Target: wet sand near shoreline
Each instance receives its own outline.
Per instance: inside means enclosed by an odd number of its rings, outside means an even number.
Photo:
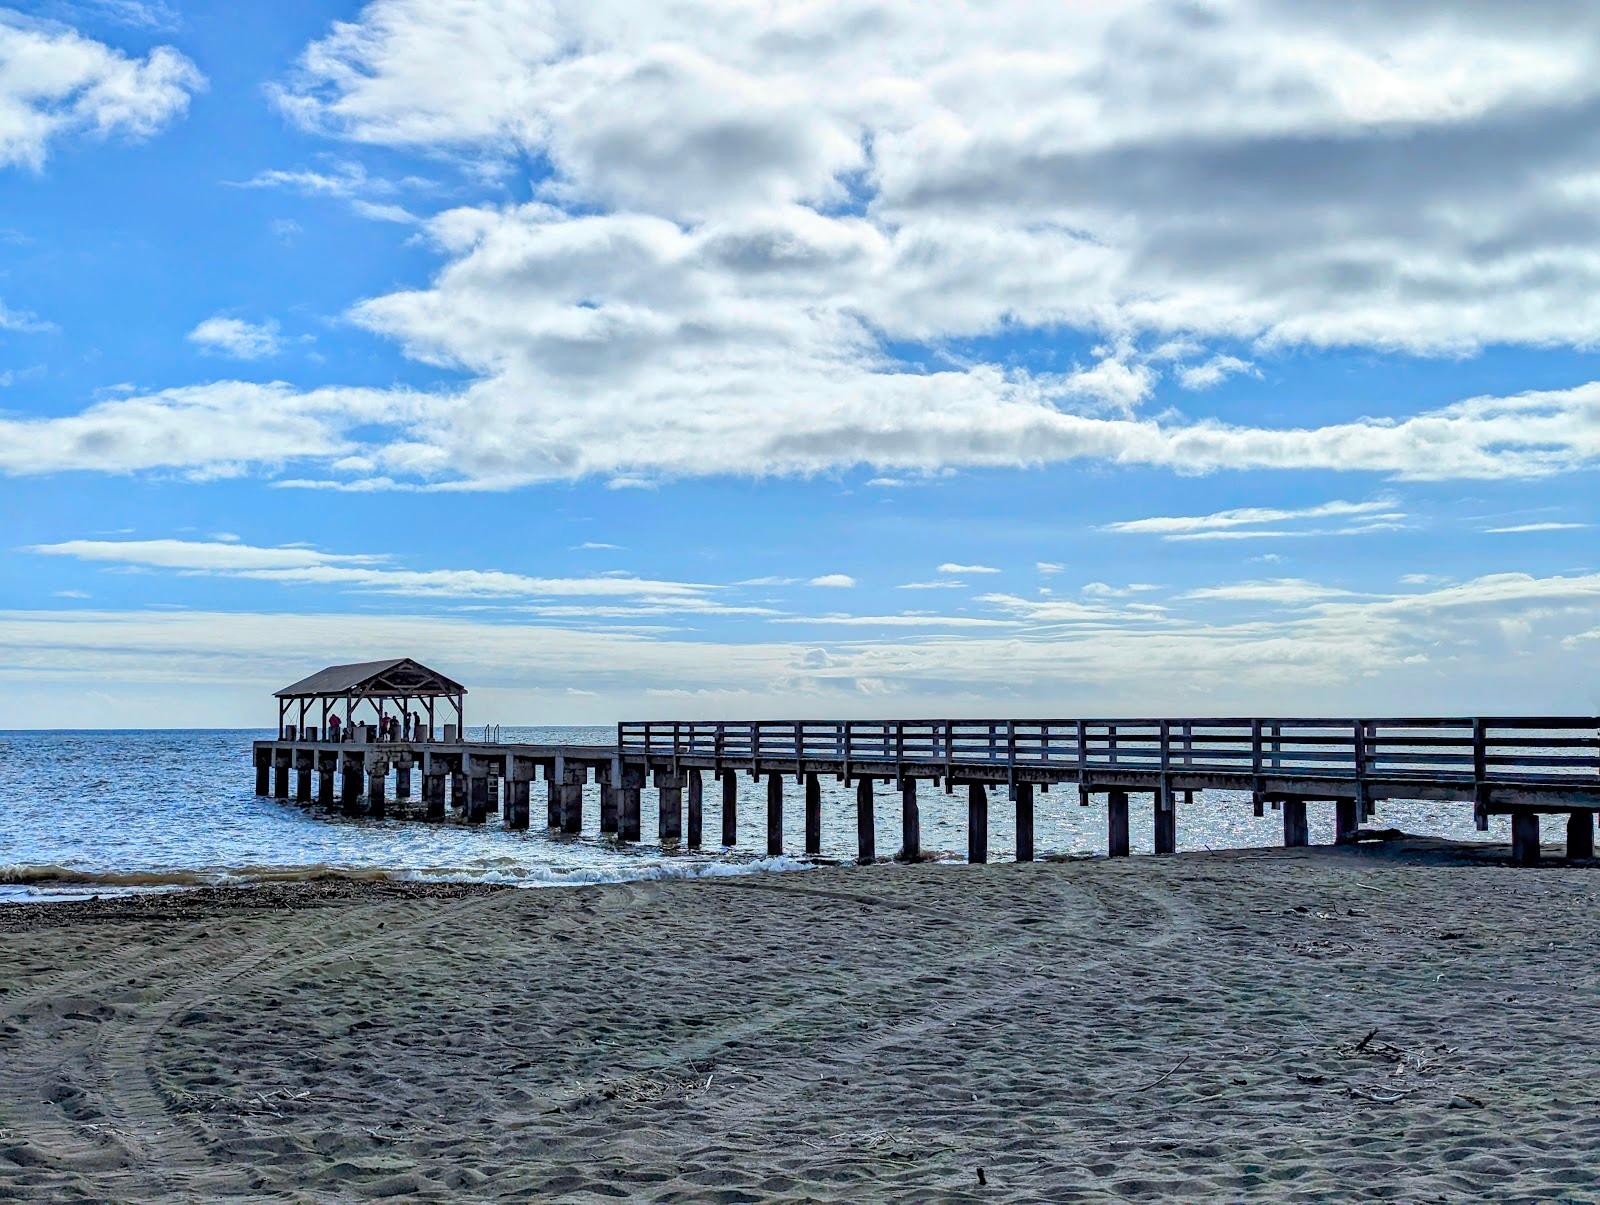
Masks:
[[[1595,1199],[1600,1196],[1599,867],[1508,867],[1502,850],[1406,839],[1350,849],[1265,850],[1030,865],[845,867],[739,878],[543,890],[342,882],[287,885],[0,909],[0,1197],[61,1200],[499,1198],[708,1200],[1271,1199]]]

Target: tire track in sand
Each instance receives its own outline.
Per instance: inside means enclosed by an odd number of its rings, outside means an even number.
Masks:
[[[189,978],[176,989],[129,1017],[115,1016],[103,1022],[90,1045],[84,1095],[103,1120],[80,1123],[57,1110],[37,1108],[27,1117],[28,1096],[22,1096],[21,1134],[62,1165],[99,1165],[110,1149],[127,1155],[122,1167],[97,1169],[117,1179],[139,1174],[157,1181],[163,1194],[185,1191],[184,1181],[193,1170],[217,1168],[205,1151],[205,1136],[199,1127],[181,1117],[153,1080],[151,1045],[177,1014],[210,1000],[229,985],[268,970],[283,978],[332,959],[351,956],[465,918],[492,905],[500,892],[469,897],[354,942],[349,933],[366,926],[345,909],[303,910],[323,931],[307,933],[301,924],[285,938],[257,937],[247,951]],[[237,937],[200,942],[184,956],[163,960],[164,966],[193,961],[193,955],[233,946]],[[33,1064],[53,1070],[60,1064],[47,1039],[43,1050],[34,1052]],[[360,907],[359,917],[392,906],[385,902]],[[148,975],[147,967],[118,977],[125,983]],[[31,1094],[40,1106],[51,1104]]]

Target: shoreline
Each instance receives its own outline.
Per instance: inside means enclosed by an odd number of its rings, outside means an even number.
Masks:
[[[633,882],[688,880],[757,874],[801,872],[854,865],[844,858],[707,849],[669,852],[666,859],[632,871],[625,860],[606,870],[558,872],[542,878],[525,867],[370,866],[331,864],[242,864],[237,866],[130,870],[85,870],[54,864],[0,866],[0,913],[10,905],[38,903],[58,908],[66,904],[198,892],[227,892],[279,886],[291,894],[298,885],[315,886],[322,894],[348,884],[357,895],[362,884],[384,884],[402,894],[409,885],[427,888],[453,885],[491,886],[515,889],[571,888]],[[1487,863],[1510,863],[1508,847],[1491,840],[1467,840],[1416,835],[1390,828],[1359,830],[1358,841],[1366,849],[1403,848],[1409,857],[1430,849],[1435,856]],[[925,850],[917,862],[931,866],[966,865],[960,850]],[[1037,861],[1057,863],[1104,860],[1107,854],[1077,850],[1041,854]],[[1264,845],[1184,850],[1182,856],[1234,855],[1278,848]],[[1566,862],[1560,847],[1547,843],[1546,855],[1553,862]],[[896,864],[897,859],[883,855],[874,865]]]
[[[1406,838],[1358,847],[1249,850],[1024,864],[899,865],[531,891],[484,885],[341,882],[234,887],[0,911],[0,1197],[154,1200],[184,1195],[511,1196],[761,1199],[1437,1198],[1586,1196],[1600,1187],[1588,1157],[1600,1128],[1590,1005],[1600,990],[1590,937],[1600,886],[1594,866],[1509,867],[1503,848]]]

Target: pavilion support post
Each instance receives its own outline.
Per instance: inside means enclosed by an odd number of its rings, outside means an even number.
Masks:
[[[636,842],[641,839],[641,792],[644,782],[644,768],[623,766],[622,783],[618,793],[618,840]]]
[[[301,753],[296,755],[296,778],[295,801],[299,803],[310,803],[312,799],[312,777],[314,753]]]
[[[470,824],[480,824],[485,821],[488,803],[489,783],[486,767],[480,765],[469,757],[464,757],[463,761],[467,764],[468,794],[465,820]]]
[[[403,759],[396,765],[395,778],[395,797],[397,801],[409,801],[412,794],[411,772],[412,768],[409,759]]]
[[[896,859],[905,862],[918,862],[921,856],[920,839],[920,815],[917,797],[917,781],[907,776],[900,785],[902,808],[901,824],[902,830],[902,845]]]
[[[1309,845],[1309,832],[1306,800],[1297,798],[1284,798],[1282,802],[1282,811],[1284,835],[1284,846],[1289,847],[1303,847]]]
[[[700,849],[703,843],[703,804],[704,788],[702,771],[697,768],[692,768],[688,771],[687,834],[686,842],[689,849]]]
[[[343,757],[341,771],[342,782],[341,805],[343,813],[348,816],[363,814],[364,759],[362,754],[350,754]]]
[[[988,862],[988,822],[989,818],[987,792],[985,784],[974,782],[968,784],[968,863],[981,864]]]
[[[1520,865],[1530,865],[1539,862],[1541,853],[1540,838],[1540,817],[1538,813],[1524,810],[1512,813],[1512,861]]]
[[[1126,791],[1115,790],[1108,793],[1107,808],[1108,843],[1108,857],[1127,857],[1130,851],[1129,828],[1129,799]]]
[[[821,851],[821,794],[819,776],[814,772],[805,774],[804,789],[805,851],[809,856],[819,856]]]
[[[255,754],[255,795],[260,796],[267,796],[270,792],[270,779],[272,763],[272,753],[270,749],[258,749]]]
[[[617,834],[619,827],[618,806],[620,769],[614,764],[609,771],[601,777],[599,785],[599,826],[601,834]]]
[[[1353,844],[1360,826],[1362,809],[1361,801],[1356,799],[1340,799],[1335,802],[1335,836],[1336,844]]]
[[[389,764],[384,761],[377,761],[368,769],[368,812],[372,817],[383,818],[386,814],[386,805],[385,796]]]
[[[446,813],[446,776],[442,773],[424,774],[422,781],[422,794],[425,818],[431,821],[442,821]]]
[[[783,851],[783,776],[776,771],[768,774],[767,787],[767,836],[766,847],[768,856],[780,856]]]
[[[1175,853],[1176,849],[1176,800],[1173,792],[1168,788],[1159,788],[1154,796],[1153,809],[1153,845],[1154,853],[1159,855]]]
[[[683,816],[683,780],[680,775],[666,772],[657,772],[658,811],[658,838],[663,845],[675,845],[681,840]]]
[[[737,845],[737,820],[738,782],[737,773],[732,770],[724,770],[719,772],[721,791],[721,809],[720,813],[721,833],[721,845],[730,848]]]
[[[1590,859],[1594,857],[1595,839],[1595,816],[1592,812],[1575,810],[1568,813],[1567,820],[1567,840],[1566,851],[1568,859]]]
[[[317,801],[320,806],[332,808],[335,800],[335,778],[337,755],[328,755],[318,754],[317,759]]]
[[[1034,784],[1030,782],[1019,782],[1014,785],[1016,850],[1016,860],[1020,862],[1032,862],[1035,856]]]
[[[581,764],[566,763],[564,759],[558,758],[557,763],[559,779],[560,827],[562,832],[568,834],[578,834],[582,832],[584,787],[587,779],[587,768]]]
[[[860,865],[870,865],[876,862],[874,799],[874,779],[864,776],[857,779],[856,790],[857,845],[858,849],[856,861]]]
[[[286,751],[280,751],[275,754],[274,765],[273,798],[280,800],[287,800],[290,795],[290,762],[291,754]]]

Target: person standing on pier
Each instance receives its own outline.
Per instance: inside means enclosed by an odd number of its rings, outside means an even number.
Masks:
[[[336,743],[340,741],[341,737],[341,721],[337,715],[333,715],[329,717],[327,728],[328,730],[328,739]]]

